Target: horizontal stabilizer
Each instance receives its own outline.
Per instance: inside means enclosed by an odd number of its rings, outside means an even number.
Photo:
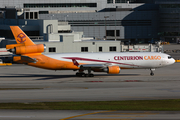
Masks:
[[[34,59],[30,57],[26,56],[21,56],[21,60],[26,61],[30,63],[35,63],[38,62]]]
[[[14,56],[13,59],[14,62],[18,62],[27,63],[35,63],[38,62],[34,59],[30,57],[26,56]]]

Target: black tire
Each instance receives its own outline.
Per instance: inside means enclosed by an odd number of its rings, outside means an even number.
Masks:
[[[94,74],[90,74],[90,77],[94,77]]]
[[[151,76],[154,76],[154,73],[150,73]]]
[[[83,73],[76,73],[77,78],[78,77],[81,77],[85,74]]]

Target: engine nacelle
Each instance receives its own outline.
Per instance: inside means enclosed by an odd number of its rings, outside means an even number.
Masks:
[[[118,66],[108,66],[107,71],[108,74],[119,74],[120,72],[120,67]]]
[[[22,54],[37,53],[41,53],[45,51],[46,50],[46,46],[43,44],[36,44],[38,45],[24,46],[18,46],[13,48],[15,49],[11,49],[8,51],[15,53],[13,54],[18,54],[18,55]]]

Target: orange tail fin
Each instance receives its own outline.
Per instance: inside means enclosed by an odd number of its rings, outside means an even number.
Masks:
[[[33,41],[17,26],[10,26],[12,32],[16,40],[17,44],[24,44],[25,46],[34,45],[35,45]]]

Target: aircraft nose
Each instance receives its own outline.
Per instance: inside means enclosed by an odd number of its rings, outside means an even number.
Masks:
[[[175,63],[175,59],[173,59],[172,64]]]
[[[165,60],[166,62],[165,61],[166,65],[170,65],[175,63],[175,59],[172,58],[170,59]]]
[[[170,65],[175,63],[175,59],[173,57],[169,62]]]

